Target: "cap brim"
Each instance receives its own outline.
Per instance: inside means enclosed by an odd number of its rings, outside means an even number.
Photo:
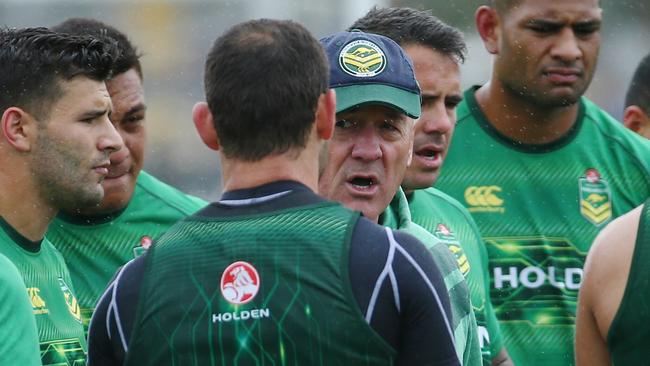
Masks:
[[[419,118],[421,111],[421,103],[419,94],[414,93],[398,88],[386,85],[368,84],[357,84],[348,86],[334,88],[336,95],[336,113],[342,112],[353,107],[368,104],[383,104],[401,111],[410,117],[415,119]]]

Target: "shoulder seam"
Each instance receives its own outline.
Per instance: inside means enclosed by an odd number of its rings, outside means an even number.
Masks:
[[[590,122],[594,124],[597,129],[603,134],[603,136],[612,141],[613,141],[624,150],[630,159],[634,161],[637,166],[644,174],[646,181],[650,181],[650,172],[642,163],[637,155],[632,153],[624,143],[618,137],[613,135],[609,133],[603,129],[600,123],[592,117],[590,113],[585,113],[585,119],[589,119]]]
[[[157,198],[167,206],[171,208],[176,210],[184,215],[188,216],[194,213],[186,210],[178,205],[173,203],[169,200],[167,198],[163,197],[144,186],[141,182],[137,181],[137,186],[145,192],[150,195]],[[180,193],[184,195],[186,194],[177,190],[177,193]],[[169,186],[168,187],[172,188],[176,190],[177,189],[173,187]],[[167,185],[167,184],[161,181],[161,183]],[[182,198],[187,198],[186,196]],[[197,210],[199,209],[201,208],[197,208]]]

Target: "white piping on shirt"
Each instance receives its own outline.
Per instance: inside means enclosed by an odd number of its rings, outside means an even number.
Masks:
[[[392,267],[392,263],[394,258],[395,248],[393,244],[395,242],[389,240],[389,250],[384,267],[381,272],[376,281],[371,297],[367,310],[365,317],[366,322],[370,324],[379,293],[382,286],[386,277],[390,275],[391,282],[393,281],[394,275]],[[395,293],[396,283],[392,284],[394,293]]]
[[[433,285],[417,262],[413,259],[405,249],[396,242],[394,238],[390,234],[389,239],[395,242],[396,249],[401,253],[416,270],[420,275],[431,291],[436,301],[439,310],[443,318],[448,332],[453,343],[455,349],[455,339],[448,319],[445,312],[438,293]]]
[[[234,200],[221,200],[217,202],[217,203],[229,206],[242,206],[249,205],[266,202],[274,199],[280,197],[284,196],[292,192],[291,190],[281,192],[265,196],[246,199]]]

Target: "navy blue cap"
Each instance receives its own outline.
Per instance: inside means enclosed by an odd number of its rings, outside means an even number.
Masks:
[[[421,92],[415,77],[412,63],[410,59],[399,45],[389,38],[379,35],[357,31],[336,33],[320,40],[326,52],[330,65],[330,88],[336,90],[336,114],[350,108],[366,104],[382,104],[396,109],[413,118],[418,118],[421,112],[420,97]]]

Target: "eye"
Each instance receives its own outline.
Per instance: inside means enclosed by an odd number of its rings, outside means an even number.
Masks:
[[[578,36],[583,37],[591,36],[599,31],[601,26],[600,23],[599,23],[593,22],[595,23],[588,23],[575,25],[573,28],[574,33]]]
[[[353,121],[346,119],[341,119],[336,121],[336,128],[346,129],[351,128],[357,125],[358,124],[354,121]]]
[[[460,104],[461,100],[462,99],[454,98],[450,98],[445,100],[445,105],[447,109],[454,109]]]
[[[558,24],[549,22],[537,21],[532,21],[527,24],[527,28],[534,32],[542,35],[546,34],[550,34],[558,32],[562,28],[562,24]]]
[[[394,120],[390,119],[385,119],[381,124],[381,128],[385,130],[392,131],[400,131],[396,126],[398,125],[397,124]]]
[[[144,120],[144,115],[132,115],[123,120],[123,122],[129,124],[133,124],[138,123]]]

